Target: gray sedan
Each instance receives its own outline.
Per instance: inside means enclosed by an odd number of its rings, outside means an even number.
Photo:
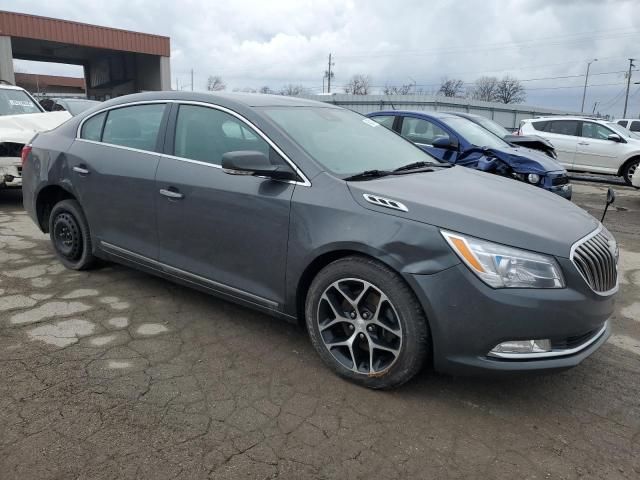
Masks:
[[[598,221],[573,204],[551,193],[492,175],[443,164],[374,121],[333,105],[300,99],[262,95],[155,92],[117,98],[72,119],[53,131],[39,134],[23,151],[24,203],[29,215],[50,238],[60,261],[70,269],[88,269],[104,259],[122,263],[292,321],[304,321],[313,344],[323,361],[340,375],[371,388],[391,388],[408,381],[429,359],[437,370],[455,373],[498,371],[547,371],[575,366],[605,342],[609,332],[608,320],[618,286],[616,241]]]

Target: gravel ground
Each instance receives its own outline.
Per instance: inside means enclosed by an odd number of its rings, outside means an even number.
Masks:
[[[560,374],[502,379],[454,378],[425,371],[405,387],[389,393],[362,389],[333,376],[319,361],[301,328],[115,264],[90,272],[68,272],[55,260],[47,237],[39,232],[22,210],[19,192],[0,192],[0,477],[4,479],[44,479],[213,478],[217,479],[308,478],[505,478],[572,479],[577,478],[638,479],[640,469],[640,191],[616,186],[618,198],[605,222],[621,244],[621,286],[610,341],[578,367]],[[602,209],[606,185],[574,183],[575,201],[598,217]]]

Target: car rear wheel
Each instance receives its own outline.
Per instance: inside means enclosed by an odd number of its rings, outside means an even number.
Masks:
[[[89,228],[87,221],[78,202],[74,200],[63,200],[54,205],[49,216],[49,233],[57,257],[67,268],[75,270],[87,270],[95,265],[96,259],[92,253],[92,246]]]
[[[321,270],[313,281],[308,293],[305,309],[306,323],[313,346],[327,365],[339,375],[364,386],[379,389],[386,389],[396,387],[411,379],[423,366],[429,350],[429,339],[427,321],[418,300],[403,279],[391,269],[375,260],[354,256],[337,260]]]
[[[640,164],[640,159],[636,158],[629,161],[625,166],[622,173],[623,178],[627,185],[632,185],[632,178],[634,174],[637,170]]]

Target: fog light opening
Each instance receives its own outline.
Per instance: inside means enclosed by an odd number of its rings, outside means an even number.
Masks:
[[[503,354],[520,354],[524,355],[529,354],[549,352],[552,350],[551,345],[551,341],[548,339],[538,339],[536,340],[531,340],[511,341],[503,342],[495,346],[489,353],[490,356],[500,356]]]

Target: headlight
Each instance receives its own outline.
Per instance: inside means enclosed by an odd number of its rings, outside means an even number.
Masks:
[[[490,286],[496,288],[563,288],[565,284],[559,265],[553,257],[514,248],[463,235],[441,230],[443,236],[460,259],[483,281]]]
[[[540,176],[536,174],[529,174],[527,177],[528,182],[532,184],[536,184],[539,183],[540,179]]]

